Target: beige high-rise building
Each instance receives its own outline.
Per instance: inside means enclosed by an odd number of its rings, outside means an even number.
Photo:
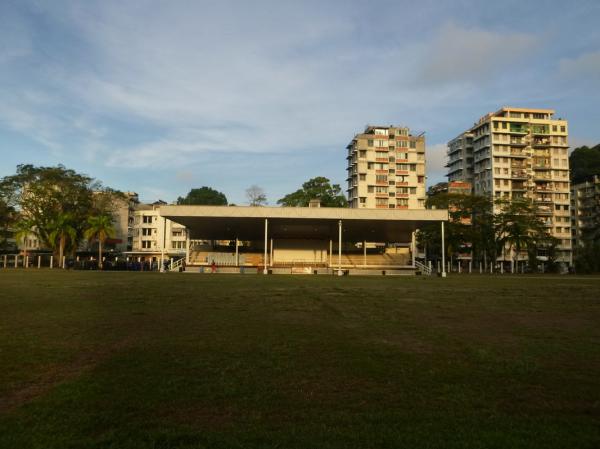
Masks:
[[[594,176],[587,181],[573,185],[571,191],[572,235],[574,248],[578,246],[585,246],[586,240],[595,238],[600,231],[600,176]]]
[[[496,112],[485,115],[470,129],[460,136],[472,137],[472,162],[462,166],[465,170],[460,171],[455,168],[458,164],[449,163],[448,179],[472,182],[474,194],[508,199],[529,198],[535,202],[540,217],[552,235],[559,240],[558,253],[558,261],[572,263],[570,217],[568,139],[568,124],[566,120],[554,118],[554,111],[549,109],[536,109],[505,107]],[[455,139],[449,143],[450,161],[457,161],[459,155],[465,154]],[[472,168],[472,179],[469,173],[468,168]]]
[[[357,134],[347,146],[348,176],[348,191],[349,206],[353,208],[372,208],[425,209],[425,139],[423,135],[415,136],[410,134],[409,128],[403,127],[367,126],[363,133]]]

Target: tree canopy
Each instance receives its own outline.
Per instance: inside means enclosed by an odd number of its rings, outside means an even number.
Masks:
[[[178,197],[177,202],[178,205],[227,205],[228,203],[226,196],[221,192],[206,186],[199,188],[194,188],[184,197]]]
[[[580,183],[590,179],[595,175],[600,175],[600,144],[599,144],[591,148],[584,146],[575,149],[571,154],[569,158],[570,162],[571,176],[572,183]]]
[[[18,165],[16,174],[2,178],[0,182],[0,190],[5,204],[17,212],[15,228],[23,227],[18,224],[26,224],[44,245],[61,255],[66,251],[74,251],[83,237],[88,217],[95,214],[112,214],[117,200],[123,194],[103,187],[101,183],[85,175],[76,172],[61,165],[54,167],[38,167],[31,165]]]
[[[339,184],[335,184],[331,185],[329,179],[324,177],[315,177],[302,184],[302,188],[285,196],[277,201],[277,204],[289,207],[307,207],[310,201],[316,199],[320,200],[322,207],[347,207],[348,203]]]

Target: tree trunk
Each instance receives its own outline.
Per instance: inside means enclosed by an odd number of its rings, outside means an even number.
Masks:
[[[61,268],[62,268],[62,264],[64,252],[64,236],[62,236],[60,237],[59,246],[59,256],[58,267]]]
[[[98,266],[101,271],[103,269],[102,256],[102,240],[99,239],[99,251]]]

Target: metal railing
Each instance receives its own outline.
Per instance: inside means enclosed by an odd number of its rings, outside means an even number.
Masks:
[[[415,267],[420,270],[423,274],[427,275],[431,275],[432,273],[432,269],[426,265],[418,261],[415,261]]]

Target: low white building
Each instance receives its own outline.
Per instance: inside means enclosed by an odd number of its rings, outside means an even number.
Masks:
[[[138,204],[133,214],[133,219],[131,243],[131,250],[125,253],[128,257],[143,261],[156,261],[163,257],[168,259],[173,258],[182,258],[186,256],[186,251],[188,244],[188,236],[187,229],[183,226],[161,216],[160,211],[161,206],[167,205],[161,201],[151,204]]]

